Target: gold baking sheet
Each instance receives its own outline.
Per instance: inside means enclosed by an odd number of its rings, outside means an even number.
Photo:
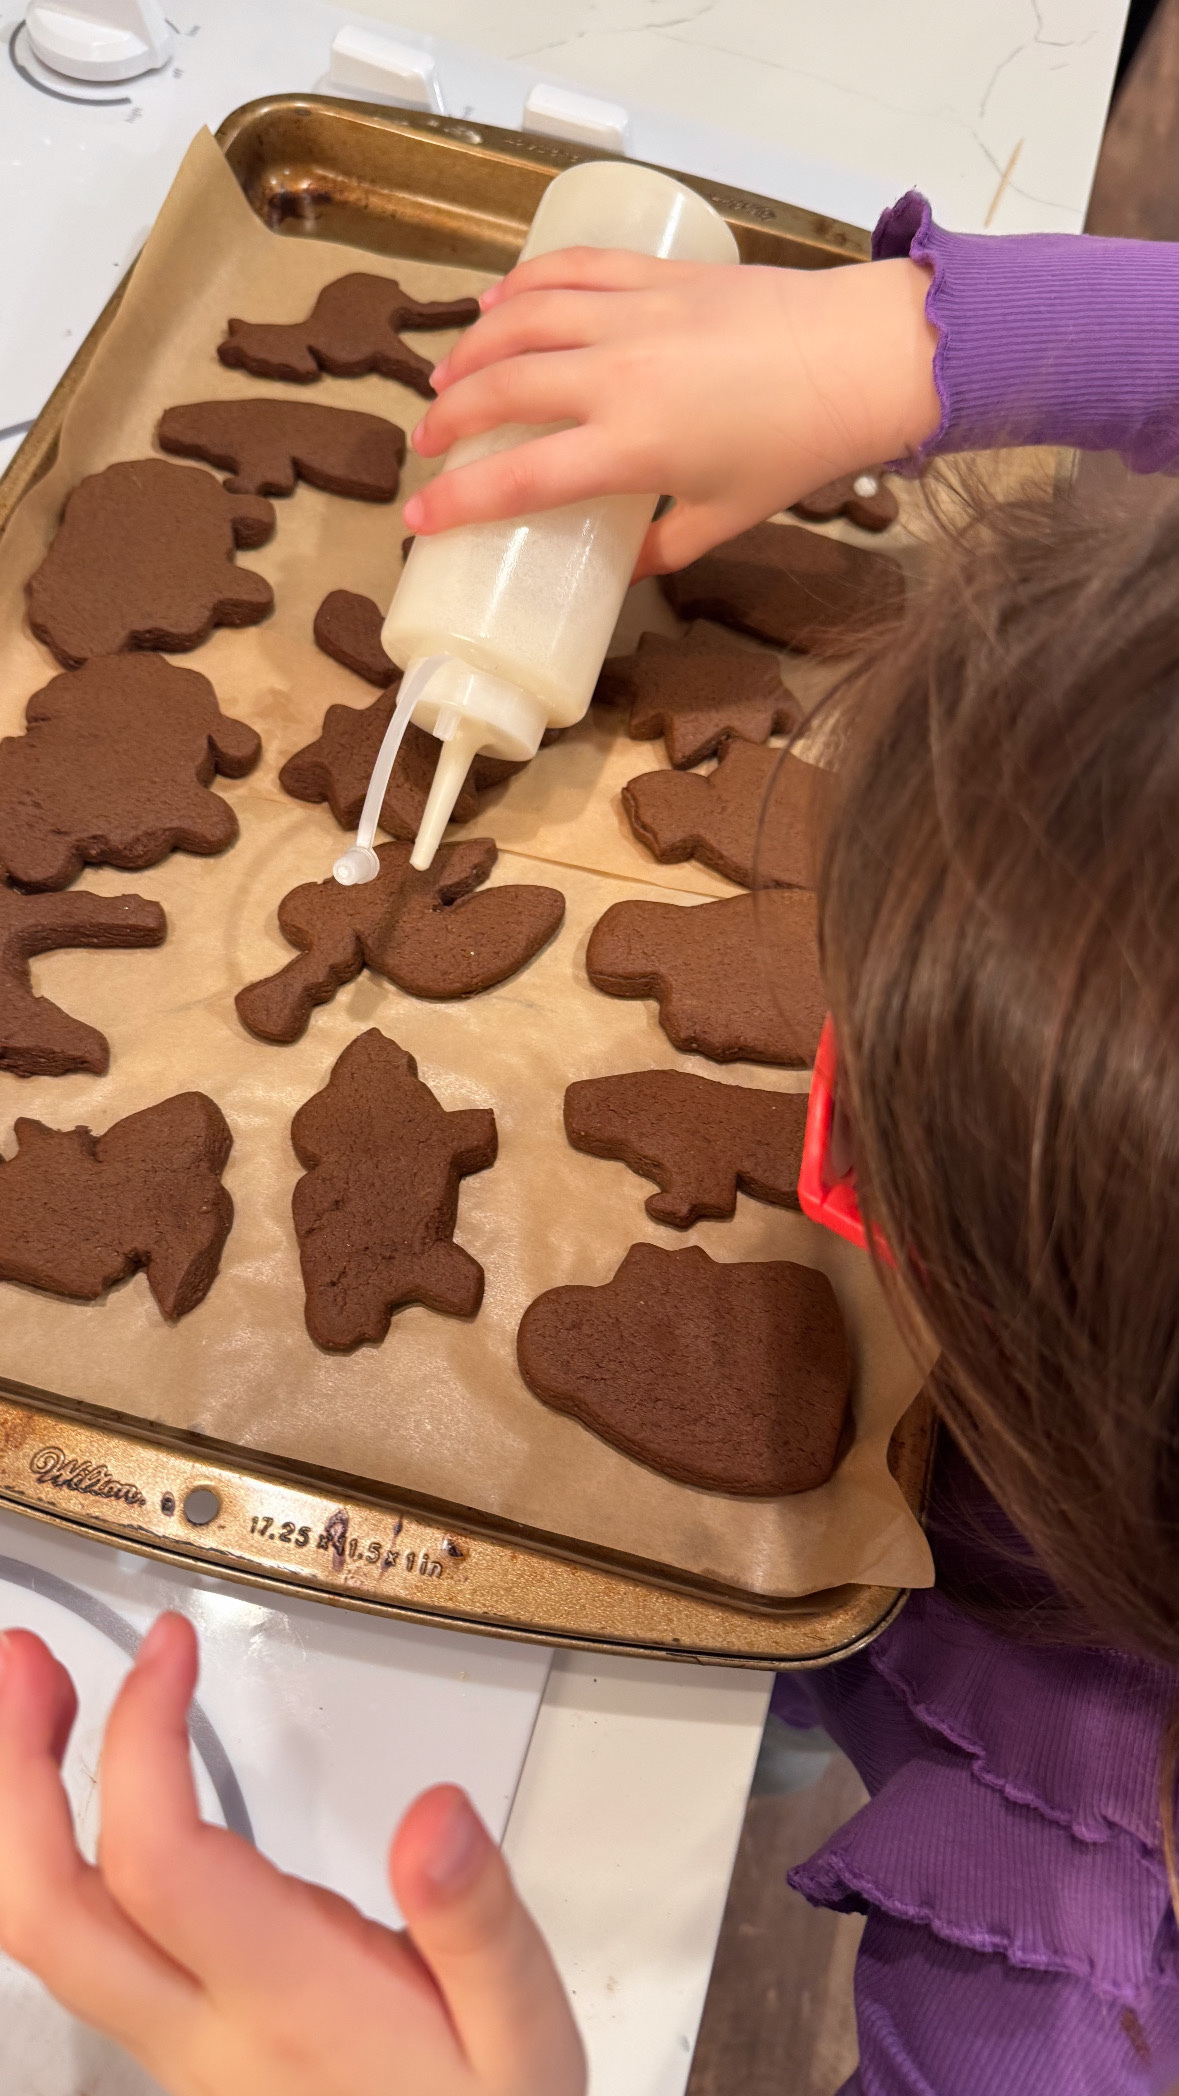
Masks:
[[[111,1075],[6,1086],[15,1112],[98,1126],[186,1084],[210,1089],[235,1130],[228,1176],[238,1213],[220,1277],[205,1305],[174,1330],[163,1325],[140,1280],[87,1307],[6,1289],[1,1365],[18,1382],[152,1420],[166,1437],[198,1436],[310,1474],[348,1475],[369,1487],[557,1540],[567,1549],[768,1602],[861,1581],[865,1588],[920,1584],[931,1576],[924,1538],[885,1462],[889,1437],[919,1383],[861,1257],[796,1217],[741,1199],[734,1222],[660,1233],[642,1212],[646,1185],[622,1168],[569,1151],[559,1125],[564,1083],[599,1070],[681,1064],[733,1082],[804,1085],[806,1077],[676,1057],[646,1004],[603,999],[584,979],[584,939],[608,901],[644,892],[684,903],[732,890],[699,867],[656,868],[619,822],[614,785],[662,760],[659,745],[631,744],[609,712],[542,757],[474,827],[507,843],[494,879],[547,878],[568,897],[566,928],[534,966],[498,992],[462,1005],[423,1005],[367,977],[343,992],[292,1049],[263,1048],[239,1029],[232,990],[287,956],[273,922],[276,902],[293,882],[326,871],[341,836],[327,813],[281,796],[274,774],[288,752],[316,732],[326,702],[369,703],[370,692],[310,646],[310,618],[328,587],[360,588],[386,601],[399,567],[400,514],[301,489],[283,505],[272,545],[242,557],[274,580],[279,610],[261,629],[218,635],[183,661],[211,676],[224,706],[260,727],[267,754],[251,780],[218,784],[242,815],[243,838],[223,860],[174,858],[138,877],[96,869],[82,880],[103,893],[133,887],[164,902],[172,930],[159,954],[47,957],[38,986],[111,1034]],[[703,1244],[719,1258],[799,1256],[830,1271],[857,1339],[857,1441],[829,1487],[786,1503],[734,1502],[668,1484],[534,1402],[514,1370],[514,1328],[525,1305],[545,1285],[606,1279],[633,1240]],[[493,1104],[501,1132],[500,1163],[464,1185],[457,1236],[488,1268],[486,1306],[470,1326],[415,1309],[399,1314],[386,1345],[342,1359],[319,1354],[304,1333],[288,1198],[297,1170],[286,1136],[291,1110],[322,1082],[344,1042],[373,1022],[411,1048],[445,1105]],[[71,394],[55,468],[13,517],[0,546],[0,726],[16,729],[27,697],[55,667],[19,623],[22,583],[50,537],[63,494],[85,470],[148,450],[158,412],[175,400],[289,390],[224,371],[212,353],[228,312],[295,317],[356,255],[325,242],[276,241],[263,231],[207,137],[196,143],[109,333]],[[384,411],[410,427],[423,407],[416,395],[375,379],[322,382],[311,398]],[[396,272],[425,296],[451,295],[474,281],[466,269],[398,263]],[[628,605],[628,623],[676,623],[653,595],[654,610]],[[911,1451],[905,1485],[915,1496],[924,1459]],[[426,470],[410,461],[404,494]]]

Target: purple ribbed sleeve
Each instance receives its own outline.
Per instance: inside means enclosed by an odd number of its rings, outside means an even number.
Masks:
[[[1179,470],[1179,245],[1078,235],[971,235],[948,232],[934,223],[928,201],[912,191],[883,214],[873,234],[873,259],[907,256],[933,271],[925,311],[938,330],[933,373],[943,412],[938,430],[913,459],[897,462],[897,470],[915,470],[930,456],[1005,445],[1052,444],[1118,452],[1134,472]]]

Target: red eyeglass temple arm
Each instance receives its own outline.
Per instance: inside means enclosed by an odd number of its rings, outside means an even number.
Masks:
[[[806,1217],[866,1250],[866,1230],[857,1201],[853,1171],[832,1182],[828,1175],[829,1152],[834,1111],[838,1054],[832,1018],[828,1015],[822,1028],[813,1071],[798,1184],[799,1203]]]

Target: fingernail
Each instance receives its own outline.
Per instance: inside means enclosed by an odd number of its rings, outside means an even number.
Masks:
[[[423,522],[422,507],[420,499],[416,494],[404,505],[402,516],[403,523],[411,531],[417,531]]]
[[[9,1641],[6,1633],[0,1633],[0,1692],[2,1692],[6,1673],[8,1668],[10,1649]]]
[[[487,288],[479,297],[479,303],[481,310],[485,311],[497,302],[500,294],[500,285],[494,285]]]
[[[150,1665],[157,1656],[163,1641],[165,1617],[161,1616],[155,1622],[141,1640],[136,1656],[136,1666]]]
[[[436,1833],[430,1857],[425,1866],[425,1873],[437,1890],[450,1895],[457,1893],[473,1878],[484,1854],[487,1838],[482,1825],[464,1793],[456,1790],[450,1797]]]
[[[440,383],[444,383],[450,359],[449,353],[434,366],[432,374],[432,382],[436,391]]]

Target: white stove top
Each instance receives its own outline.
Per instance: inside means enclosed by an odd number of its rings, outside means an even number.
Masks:
[[[82,1705],[65,1772],[83,1843],[92,1851],[96,1830],[96,1773],[103,1722],[139,1635],[164,1607],[189,1613],[202,1638],[202,1672],[191,1732],[202,1810],[251,1838],[280,1866],[334,1888],[382,1921],[397,1919],[383,1873],[388,1836],[410,1798],[433,1781],[462,1782],[504,1847],[568,1985],[590,2054],[593,2096],[682,2096],[769,1695],[770,1677],[756,1672],[595,1657],[422,1628],[188,1575],[0,1509],[0,1629],[19,1625],[39,1632],[74,1675]],[[156,2096],[155,2087],[116,2049],[60,2011],[30,1977],[0,1956],[0,2096]]]
[[[548,1649],[402,1625],[308,1601],[265,1599],[247,1589],[183,1573],[0,1511],[0,1629],[19,1625],[39,1632],[74,1676],[82,1708],[65,1769],[81,1837],[91,1853],[98,1828],[95,1776],[104,1721],[139,1638],[160,1611],[173,1606],[188,1614],[200,1632],[203,1668],[191,1735],[203,1811],[252,1839],[280,1868],[336,1889],[373,1917],[391,1924],[398,1920],[383,1869],[388,1836],[413,1796],[436,1781],[462,1782],[498,1839],[503,1834],[550,1667]],[[77,2078],[79,2043],[92,2073],[104,2048],[46,2005],[38,1986],[0,1959],[0,2087],[6,2096],[98,2095],[99,2084]]]

